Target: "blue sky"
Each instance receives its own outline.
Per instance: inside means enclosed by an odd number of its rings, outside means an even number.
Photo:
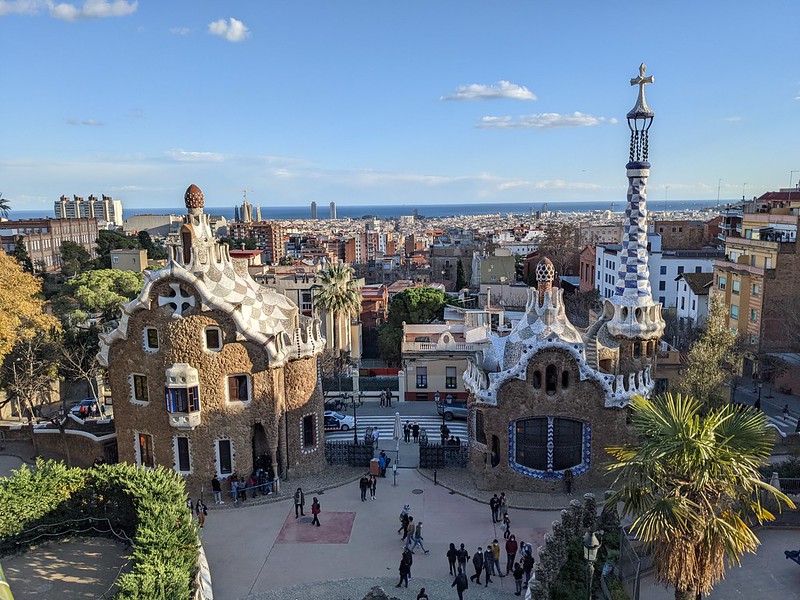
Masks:
[[[178,206],[189,183],[201,186],[211,207],[238,203],[245,188],[253,204],[278,205],[395,203],[399,204],[525,202],[625,199],[628,132],[624,117],[635,101],[636,89],[628,85],[643,60],[657,81],[646,92],[656,117],[651,133],[650,200],[715,199],[720,178],[722,199],[750,196],[789,185],[790,170],[800,169],[800,64],[797,43],[800,3],[794,1],[728,2],[504,1],[188,0],[90,1],[0,0],[3,95],[0,191],[17,209],[49,209],[60,194],[108,194],[133,207]]]

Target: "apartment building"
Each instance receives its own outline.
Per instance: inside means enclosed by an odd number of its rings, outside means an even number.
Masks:
[[[4,251],[11,253],[20,237],[23,241],[36,271],[53,272],[60,270],[62,262],[60,249],[63,242],[70,241],[81,245],[87,250],[92,258],[96,257],[96,241],[99,235],[98,219],[81,217],[64,219],[33,219],[0,221],[0,241]]]
[[[75,195],[71,198],[63,194],[54,204],[54,211],[57,219],[68,219],[95,218],[101,223],[101,227],[105,228],[109,225],[120,228],[123,224],[123,209],[121,200],[114,200],[111,196],[101,195],[100,199],[93,195],[89,195],[88,199]]]
[[[258,248],[264,251],[264,262],[273,264],[278,262],[282,257],[286,255],[284,232],[282,227],[279,223],[271,221],[261,221],[259,222],[235,222],[228,224],[229,236],[235,240],[243,240],[249,238],[254,239]]]

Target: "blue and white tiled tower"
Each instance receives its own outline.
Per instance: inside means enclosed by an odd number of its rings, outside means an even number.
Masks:
[[[621,342],[621,359],[626,355],[636,358],[641,354],[641,346],[635,346],[636,342],[657,340],[662,336],[665,326],[661,313],[661,305],[653,301],[649,279],[647,236],[647,220],[646,187],[650,164],[648,160],[648,137],[655,113],[648,107],[645,97],[645,85],[654,83],[654,76],[645,76],[646,65],[641,64],[638,77],[631,79],[630,84],[639,86],[637,102],[627,116],[627,120],[631,134],[629,160],[627,164],[628,190],[619,271],[614,294],[606,303],[604,312],[609,318],[606,326],[609,332]],[[626,340],[635,344],[629,348],[624,348]]]

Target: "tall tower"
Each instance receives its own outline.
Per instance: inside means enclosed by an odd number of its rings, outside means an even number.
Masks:
[[[330,202],[330,219],[334,220],[337,219],[336,210],[336,203],[334,202]]]
[[[613,296],[605,301],[604,314],[609,319],[606,325],[609,332],[620,343],[619,370],[624,372],[637,369],[643,362],[651,362],[665,327],[661,311],[661,304],[653,301],[649,280],[647,237],[646,185],[650,166],[648,159],[648,134],[654,118],[654,113],[647,105],[645,97],[645,85],[654,83],[654,76],[645,76],[646,65],[642,63],[639,69],[639,76],[630,80],[630,84],[639,86],[638,97],[635,105],[627,115],[627,121],[631,133],[629,159],[627,166],[628,188],[619,271]]]
[[[317,218],[317,205],[315,201],[311,201],[311,219],[316,220]]]

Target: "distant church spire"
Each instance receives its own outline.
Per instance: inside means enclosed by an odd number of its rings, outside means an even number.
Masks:
[[[645,76],[646,65],[642,63],[639,69],[639,76],[630,80],[630,84],[639,86],[638,98],[634,107],[626,116],[631,135],[627,167],[628,187],[620,263],[614,294],[610,300],[615,313],[607,327],[613,335],[631,339],[659,337],[663,334],[664,326],[660,305],[653,302],[649,277],[647,227],[646,187],[650,165],[648,161],[649,130],[654,118],[654,113],[647,104],[645,97],[645,85],[654,83],[654,76]]]

